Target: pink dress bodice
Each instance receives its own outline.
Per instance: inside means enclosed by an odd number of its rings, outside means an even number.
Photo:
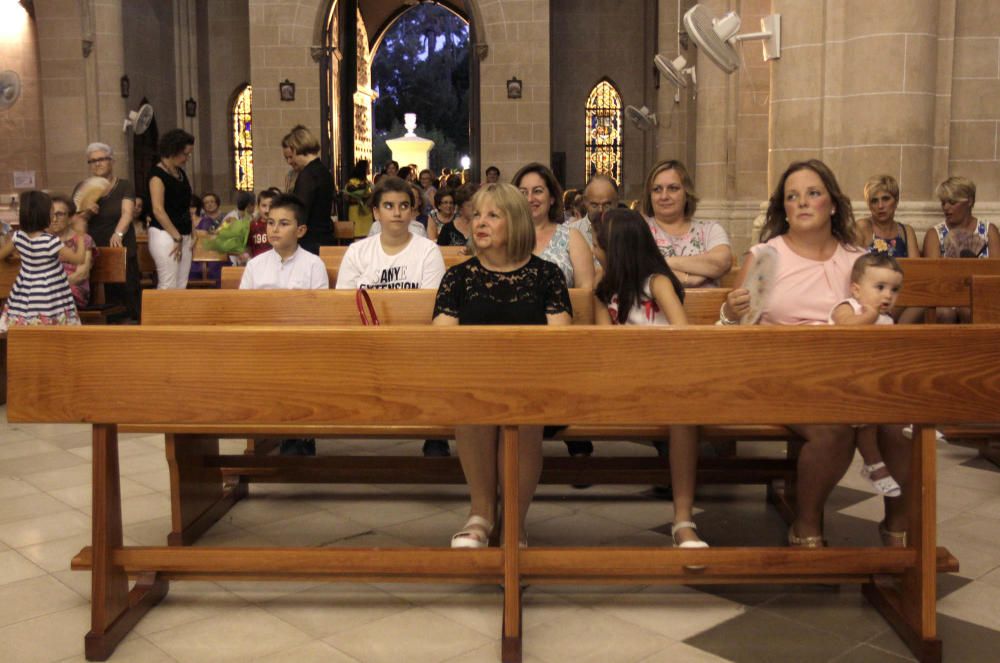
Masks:
[[[824,261],[818,261],[805,258],[793,252],[785,241],[784,236],[779,236],[750,248],[755,257],[764,245],[776,249],[778,256],[778,269],[770,301],[760,320],[761,325],[813,325],[828,324],[830,312],[834,306],[850,296],[850,274],[855,260],[865,253],[859,248],[839,244],[832,257]]]

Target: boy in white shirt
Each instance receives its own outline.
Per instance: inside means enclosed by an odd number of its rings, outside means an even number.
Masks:
[[[307,226],[302,222],[306,217],[306,211],[302,202],[293,195],[283,194],[273,199],[267,225],[267,237],[272,249],[253,258],[247,264],[240,285],[240,289],[329,289],[329,281],[325,264],[320,257],[301,248],[298,241],[306,234]]]
[[[329,289],[329,281],[325,265],[320,257],[301,248],[298,243],[305,234],[307,227],[302,221],[306,218],[306,211],[302,202],[295,195],[283,194],[273,198],[267,224],[267,239],[273,250],[267,251],[253,258],[247,263],[239,289]],[[281,442],[280,455],[298,455],[315,456],[315,439],[286,439]]]
[[[383,176],[372,192],[371,203],[374,217],[383,229],[380,233],[349,245],[340,266],[336,285],[336,289],[437,289],[445,271],[443,258],[437,245],[429,239],[414,234],[409,228],[413,211],[419,202],[408,183],[397,177]]]

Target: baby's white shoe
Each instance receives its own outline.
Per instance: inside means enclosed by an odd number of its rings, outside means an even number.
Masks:
[[[870,465],[862,465],[861,475],[870,481],[877,491],[879,493],[888,497],[899,497],[901,494],[901,488],[894,478],[889,474],[881,478],[873,478],[871,475],[878,470],[886,468],[884,462],[880,462]]]

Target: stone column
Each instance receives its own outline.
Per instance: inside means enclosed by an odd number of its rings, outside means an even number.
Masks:
[[[279,4],[269,0],[249,0],[250,56],[251,79],[254,87],[253,128],[255,186],[258,190],[272,186],[282,187],[288,170],[282,156],[281,139],[296,124],[303,124],[319,138],[323,129],[320,125],[320,66],[312,59],[311,46],[323,44],[316,26],[327,6],[327,0],[299,0]],[[280,101],[279,82],[287,78],[296,84],[296,97],[294,101]]]
[[[482,168],[496,164],[506,182],[521,166],[531,161],[549,162],[551,157],[550,124],[550,74],[549,3],[545,0],[482,0],[479,4],[486,34],[480,39],[488,45],[488,51],[481,64],[481,130]],[[507,99],[506,81],[514,77],[522,80],[522,98]]]
[[[940,66],[952,58],[954,0],[887,0],[883,2],[822,3],[803,3],[796,0],[772,0],[773,11],[782,14],[782,55],[772,68],[769,179],[773,184],[790,161],[817,156],[833,168],[844,191],[859,201],[865,180],[873,174],[888,173],[900,179],[902,200],[926,200],[946,168],[949,110],[938,96],[950,94],[950,67]]]

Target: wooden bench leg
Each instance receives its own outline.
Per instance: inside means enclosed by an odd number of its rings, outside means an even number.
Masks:
[[[93,532],[92,599],[91,629],[85,637],[85,655],[88,660],[104,661],[110,657],[118,644],[149,609],[156,605],[167,594],[168,582],[151,573],[143,576],[130,593],[125,569],[113,564],[114,551],[122,548],[123,542],[118,455],[117,427],[113,425],[94,425],[93,430]]]
[[[911,465],[911,480],[906,495],[909,521],[908,532],[908,546],[917,552],[917,561],[915,566],[904,571],[898,590],[883,579],[874,579],[863,587],[865,596],[893,627],[921,663],[940,663],[942,656],[942,645],[936,631],[936,585],[937,563],[936,532],[936,436],[933,426],[920,429],[913,446]]]
[[[172,530],[167,540],[168,545],[191,545],[224,515],[238,501],[247,495],[247,485],[238,477],[232,485],[227,486],[221,468],[208,467],[204,461],[206,457],[219,456],[219,439],[207,436],[166,434],[166,453],[171,485],[171,500]]]
[[[774,506],[784,521],[790,526],[795,521],[796,503],[797,462],[803,443],[800,439],[792,439],[787,441],[787,455],[789,468],[787,473],[783,478],[770,481],[767,485],[767,501]]]
[[[519,566],[521,524],[520,520],[518,496],[519,488],[519,432],[517,426],[503,426],[502,431],[503,459],[503,530],[504,594],[501,657],[503,663],[520,663],[522,659],[522,644],[521,631],[522,621],[520,571]]]

